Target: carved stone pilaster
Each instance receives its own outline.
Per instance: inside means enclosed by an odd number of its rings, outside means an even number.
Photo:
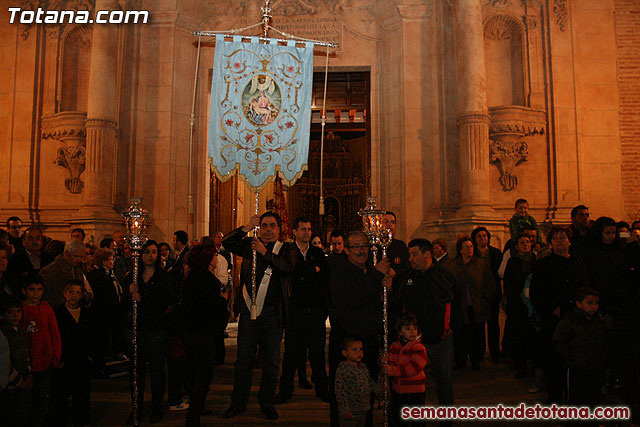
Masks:
[[[117,136],[117,126],[115,121],[103,119],[87,119],[86,123],[87,135],[87,165],[86,184],[87,192],[85,198],[85,203],[90,206],[108,206],[112,205],[112,177],[114,166]]]
[[[462,198],[461,202],[471,204],[483,204],[488,203],[487,194],[487,184],[489,180],[489,167],[485,160],[489,157],[489,129],[490,117],[485,114],[467,114],[458,119],[460,155],[461,193]]]
[[[86,130],[85,125],[86,113],[74,111],[72,112],[63,112],[50,116],[46,116],[42,118],[42,139],[58,141],[60,145],[57,151],[57,155],[53,163],[66,168],[70,176],[65,179],[65,186],[69,192],[76,194],[82,192],[84,184],[80,177],[85,168],[85,152]]]

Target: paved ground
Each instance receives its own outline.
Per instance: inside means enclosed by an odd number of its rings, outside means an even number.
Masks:
[[[207,406],[213,410],[213,414],[202,418],[203,426],[266,426],[276,424],[280,426],[328,426],[329,405],[315,398],[312,390],[296,389],[293,400],[277,407],[280,417],[277,422],[269,422],[260,413],[257,401],[257,387],[260,373],[259,369],[255,369],[252,393],[247,412],[231,420],[223,420],[220,416],[229,404],[233,383],[233,361],[235,361],[235,324],[230,324],[231,337],[226,340],[227,350],[227,363],[218,367],[215,371],[212,390],[209,394]],[[485,360],[478,371],[473,371],[469,368],[456,371],[454,380],[456,405],[494,405],[499,403],[514,405],[524,402],[530,403],[539,402],[544,398],[544,394],[528,394],[527,389],[533,379],[518,380],[514,378],[514,372],[506,361],[497,365]],[[127,376],[104,380],[94,380],[92,391],[92,419],[95,426],[123,426],[130,409]],[[167,412],[159,426],[177,426],[184,425],[185,412]],[[429,380],[427,402],[432,403],[436,401],[434,387]],[[149,402],[147,402],[144,424],[148,426],[148,417],[150,413]],[[376,410],[376,425],[381,425],[381,410]],[[475,423],[472,425],[491,425],[488,423]],[[146,396],[149,401],[151,391],[147,391]]]

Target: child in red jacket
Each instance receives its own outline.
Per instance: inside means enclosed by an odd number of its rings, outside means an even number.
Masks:
[[[21,322],[21,328],[26,331],[33,378],[32,391],[32,401],[30,417],[31,425],[41,425],[48,416],[50,396],[52,385],[52,368],[56,368],[60,365],[61,355],[61,341],[55,314],[47,302],[41,301],[43,293],[44,285],[42,277],[38,275],[33,275],[26,278],[24,282],[22,291],[25,296],[22,309],[23,315]]]
[[[391,377],[392,385],[390,413],[390,421],[394,426],[403,424],[401,413],[403,407],[410,406],[424,406],[426,389],[425,385],[426,379],[424,369],[427,363],[427,355],[425,347],[420,341],[420,337],[418,333],[417,320],[413,314],[407,313],[399,320],[397,328],[399,339],[390,346],[387,355],[383,357],[384,367],[384,372]]]

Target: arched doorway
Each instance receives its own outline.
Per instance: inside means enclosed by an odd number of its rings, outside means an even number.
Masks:
[[[324,80],[324,72],[314,73],[312,126],[311,130],[308,169],[297,183],[289,189],[288,200],[289,216],[292,220],[299,216],[304,215],[311,219],[314,231],[320,235],[325,243],[328,242],[330,233],[335,230],[348,231],[361,228],[361,221],[357,212],[365,206],[366,198],[370,190],[371,151],[370,124],[370,73],[366,71],[329,72],[327,87],[327,123],[325,127],[324,162],[324,185],[325,213],[322,217],[319,213],[320,181],[320,154],[321,120]]]

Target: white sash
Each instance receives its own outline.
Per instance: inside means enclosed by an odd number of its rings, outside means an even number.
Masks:
[[[265,270],[264,274],[259,286],[257,295],[256,300],[256,318],[261,314],[269,285],[272,273],[272,267],[268,266]],[[246,305],[251,313],[252,300],[246,288],[245,284],[242,289],[243,295],[244,300]],[[277,256],[283,244],[279,241],[276,241],[272,250],[272,254]]]

